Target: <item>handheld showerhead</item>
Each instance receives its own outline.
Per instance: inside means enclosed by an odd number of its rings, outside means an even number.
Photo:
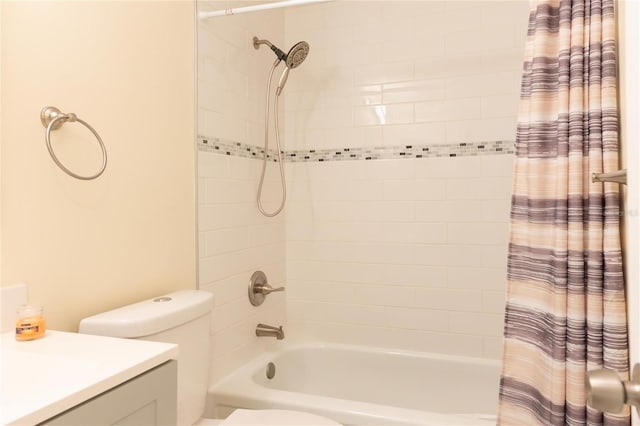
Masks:
[[[289,67],[285,67],[280,77],[276,91],[276,96],[280,96],[280,94],[281,94],[288,77],[290,68]]]
[[[303,41],[295,43],[286,55],[279,49],[267,40],[261,40],[253,36],[253,45],[255,49],[259,49],[260,44],[265,44],[270,47],[277,57],[270,70],[266,96],[264,150],[262,167],[262,171],[258,188],[257,199],[258,210],[264,215],[271,218],[281,212],[284,207],[286,199],[286,183],[280,146],[280,142],[278,118],[278,100],[286,82],[291,69],[296,68],[304,61],[309,51],[309,44]],[[269,212],[265,211],[262,205],[262,190],[266,172],[269,135],[269,106],[273,73],[281,61],[285,61],[285,68],[280,77],[274,101],[275,129],[275,133],[277,145],[277,152],[282,189],[282,199],[279,208],[273,212]]]
[[[286,56],[285,62],[287,67],[291,69],[298,67],[306,58],[309,52],[309,44],[304,41],[300,41],[293,46],[289,51]]]
[[[296,68],[305,60],[309,52],[309,44],[304,41],[300,41],[293,46],[289,51],[286,56],[285,63],[286,67],[280,77],[278,85],[276,91],[276,96],[279,96],[281,93],[287,80],[289,74],[289,70]]]
[[[292,46],[288,53],[285,53],[276,46],[272,44],[269,40],[263,39],[259,39],[254,36],[253,39],[253,45],[255,49],[259,49],[259,46],[263,44],[267,45],[276,55],[280,61],[285,61],[286,66],[291,69],[298,67],[305,59],[309,52],[309,45],[306,41],[301,41]]]

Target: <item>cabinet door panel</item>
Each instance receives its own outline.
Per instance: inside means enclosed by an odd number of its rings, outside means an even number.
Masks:
[[[165,426],[176,425],[177,417],[177,361],[169,361],[120,385],[101,394],[42,423],[43,425],[76,426],[100,426],[104,425],[137,426]]]

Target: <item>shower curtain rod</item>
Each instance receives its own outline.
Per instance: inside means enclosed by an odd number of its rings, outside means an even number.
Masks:
[[[288,1],[283,1],[236,8],[227,8],[223,10],[219,10],[207,12],[200,12],[197,16],[201,19],[238,14],[286,7],[293,6],[333,1],[335,0],[286,0]]]

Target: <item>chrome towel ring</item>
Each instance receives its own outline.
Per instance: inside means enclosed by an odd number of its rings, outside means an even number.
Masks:
[[[46,106],[41,112],[40,116],[41,122],[46,129],[45,134],[45,139],[48,150],[54,162],[67,174],[75,178],[83,180],[91,180],[100,176],[105,170],[107,162],[107,154],[105,146],[101,138],[94,128],[86,122],[79,118],[73,113],[63,113],[58,108],[51,106]],[[52,148],[50,135],[52,130],[57,130],[66,122],[78,122],[87,128],[96,138],[100,146],[102,153],[102,164],[100,169],[96,174],[88,176],[79,175],[71,171],[60,162]]]

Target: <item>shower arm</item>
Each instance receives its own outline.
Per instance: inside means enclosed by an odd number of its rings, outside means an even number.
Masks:
[[[283,51],[269,41],[265,39],[258,39],[258,38],[254,36],[253,39],[253,46],[255,50],[259,49],[260,45],[264,44],[268,46],[276,55],[280,61],[286,60],[287,56]]]

